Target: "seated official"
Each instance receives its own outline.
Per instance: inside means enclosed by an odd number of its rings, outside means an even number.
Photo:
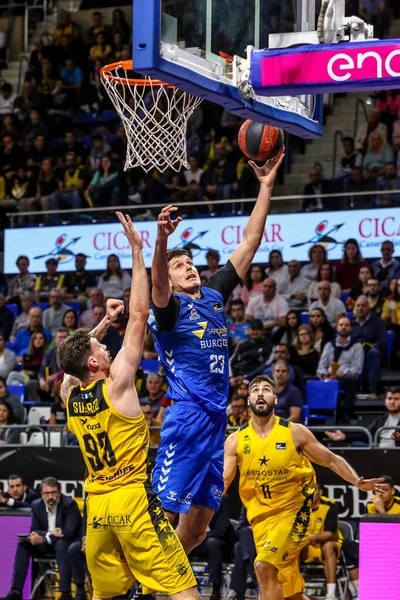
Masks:
[[[310,518],[309,543],[304,549],[301,554],[301,561],[308,563],[317,562],[324,565],[324,571],[327,582],[327,594],[324,600],[336,600],[336,571],[337,563],[340,557],[341,548],[343,543],[343,537],[338,527],[338,507],[336,503],[328,498],[322,495],[322,486],[317,482],[314,494],[311,514]]]
[[[31,504],[32,512],[31,534],[18,543],[15,559],[10,592],[5,596],[5,600],[22,600],[22,592],[28,573],[30,558],[39,558],[52,553],[57,561],[59,572],[59,586],[61,593],[60,600],[71,600],[70,592],[71,582],[71,569],[68,557],[68,546],[79,537],[81,519],[78,507],[74,499],[61,494],[61,485],[54,477],[46,477],[41,484],[41,499],[36,500]]]
[[[387,514],[400,515],[400,496],[396,494],[392,477],[388,476],[383,477],[386,488],[385,492],[378,492],[376,491],[367,504],[367,510],[368,514],[381,515]]]
[[[198,546],[194,550],[190,556],[207,556],[209,575],[209,582],[212,586],[212,592],[210,600],[221,600],[222,567],[224,562],[229,562],[232,556],[233,546],[236,540],[236,533],[230,521],[229,506],[229,496],[226,494],[221,497],[221,503],[218,511],[214,513],[209,525],[205,540]]]
[[[13,474],[8,477],[7,481],[8,487],[6,492],[0,494],[0,506],[14,508],[12,509],[25,508],[30,508],[33,501],[38,499],[40,496],[37,491],[26,486],[22,477],[16,474]]]

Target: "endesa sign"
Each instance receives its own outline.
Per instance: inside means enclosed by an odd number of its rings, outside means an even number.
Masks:
[[[346,92],[365,90],[393,89],[400,86],[400,40],[375,41],[302,46],[276,50],[256,50],[251,53],[250,82],[256,94],[271,96],[288,94],[292,95],[312,93],[316,94]]]
[[[266,263],[271,250],[280,249],[286,262],[292,259],[308,262],[308,251],[313,244],[318,243],[325,245],[330,260],[339,260],[342,256],[344,242],[349,238],[355,238],[359,241],[363,256],[367,258],[380,257],[380,244],[388,238],[396,245],[395,256],[400,255],[400,208],[357,211],[272,215],[268,217],[261,245],[254,262]],[[18,229],[9,229],[5,231],[4,271],[8,274],[17,273],[16,260],[21,253],[30,258],[30,270],[33,274],[45,271],[45,261],[51,256],[59,261],[59,271],[72,271],[75,267],[75,255],[83,252],[87,257],[87,270],[105,270],[108,256],[113,253],[119,256],[123,268],[131,268],[131,252],[120,223],[110,224],[81,225]],[[243,239],[244,231],[249,217],[195,219],[182,222],[169,240],[169,248],[187,248],[191,250],[196,265],[206,265],[205,253],[210,249],[216,249],[221,255],[221,264],[225,263]],[[135,225],[141,236],[146,267],[151,267],[158,222],[140,222]]]

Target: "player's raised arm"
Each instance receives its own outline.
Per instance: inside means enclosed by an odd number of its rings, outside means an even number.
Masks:
[[[266,220],[269,210],[273,186],[279,167],[284,159],[284,148],[274,157],[266,162],[262,167],[258,167],[253,161],[248,162],[254,170],[260,183],[260,191],[255,205],[244,232],[244,236],[241,243],[231,256],[230,260],[240,278],[244,277],[261,243]]]
[[[380,485],[384,480],[381,478],[377,478],[366,480],[358,475],[349,463],[342,457],[334,453],[317,441],[312,432],[302,425],[298,424],[292,424],[293,440],[295,444],[310,461],[330,469],[346,481],[364,491],[384,491],[384,486]]]
[[[134,378],[142,356],[143,348],[147,327],[147,320],[149,312],[149,289],[147,275],[142,252],[141,238],[135,229],[129,216],[124,217],[121,213],[117,212],[118,217],[124,229],[125,234],[131,247],[133,264],[132,271],[131,293],[129,305],[129,319],[126,330],[123,346],[111,366],[110,375],[114,399],[116,394],[133,390]]]
[[[109,298],[106,303],[106,315],[102,320],[89,334],[94,337],[99,341],[103,338],[111,324],[116,321],[119,315],[124,312],[124,304],[122,300]]]
[[[161,308],[165,308],[168,304],[170,298],[172,294],[172,290],[168,275],[167,250],[168,238],[175,230],[178,225],[182,220],[181,216],[172,222],[170,214],[179,209],[170,205],[163,208],[158,218],[158,226],[155,249],[152,264],[152,299],[156,307]]]
[[[238,440],[237,431],[228,436],[225,443],[224,458],[224,469],[223,473],[224,485],[224,494],[228,490],[236,474],[237,468],[237,454]]]

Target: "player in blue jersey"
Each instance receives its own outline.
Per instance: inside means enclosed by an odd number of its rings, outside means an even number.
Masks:
[[[228,354],[228,333],[224,309],[224,304],[247,271],[261,243],[276,175],[284,156],[284,149],[261,168],[250,162],[260,182],[260,192],[244,233],[243,240],[224,267],[210,277],[206,286],[200,287],[200,278],[189,253],[184,249],[177,249],[167,252],[168,237],[173,233],[182,219],[170,220],[176,208],[170,205],[164,208],[158,218],[158,232],[152,266],[152,315],[149,321],[158,354],[165,370],[169,385],[167,395],[174,403],[166,412],[161,434],[161,440],[153,473],[153,487],[161,499],[163,509],[172,518],[177,513],[181,513],[177,533],[187,553],[203,540],[214,511],[218,509],[223,489],[223,448],[226,430],[226,407],[229,389]]]

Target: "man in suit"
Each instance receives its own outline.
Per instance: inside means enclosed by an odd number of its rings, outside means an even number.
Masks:
[[[342,207],[342,199],[340,198],[335,201],[334,197],[328,198],[319,196],[322,194],[327,194],[333,192],[331,182],[320,178],[322,177],[318,168],[312,168],[309,173],[309,183],[304,186],[303,194],[306,196],[314,195],[314,198],[303,198],[303,212],[311,212],[327,210],[340,210]]]
[[[37,491],[26,486],[21,476],[17,474],[13,474],[8,477],[8,489],[4,494],[0,493],[0,505],[7,507],[12,507],[13,509],[24,508],[30,508],[33,501],[38,499],[39,495]]]
[[[36,500],[31,504],[32,512],[31,534],[26,538],[20,541],[17,548],[11,586],[11,590],[3,600],[22,600],[22,592],[28,572],[29,558],[39,558],[49,554],[54,554],[58,565],[60,579],[59,583],[61,594],[60,600],[71,600],[70,588],[71,580],[71,570],[68,558],[68,547],[74,540],[78,539],[81,519],[78,507],[74,499],[62,494],[60,483],[54,477],[46,477],[41,484],[41,499]]]
[[[254,562],[257,555],[252,530],[248,521],[245,507],[242,505],[236,532],[239,540],[235,543],[234,550],[234,567],[232,574],[230,585],[230,589],[235,593],[231,595],[237,600],[245,600],[245,595],[246,589],[256,589],[258,585],[254,569]]]

